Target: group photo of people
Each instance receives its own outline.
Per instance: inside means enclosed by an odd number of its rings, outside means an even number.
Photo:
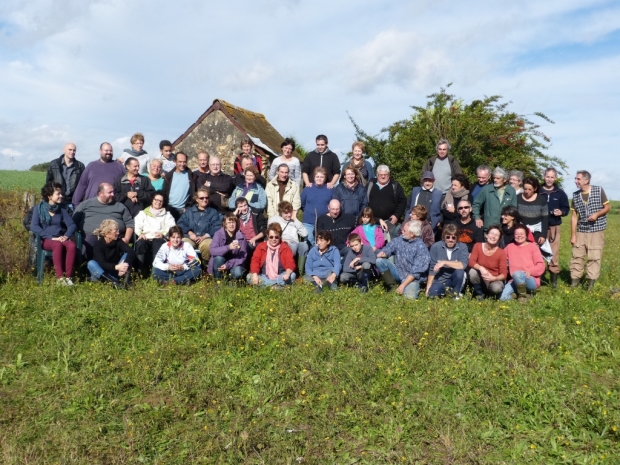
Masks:
[[[429,298],[441,297],[529,301],[544,280],[555,290],[559,283],[561,242],[572,249],[569,286],[578,287],[584,283],[589,291],[599,278],[609,202],[603,188],[590,184],[591,174],[581,169],[574,177],[577,190],[569,195],[558,185],[558,171],[550,166],[537,177],[501,167],[477,166],[475,180],[465,176],[448,140],[440,139],[419,174],[419,185],[406,192],[387,165],[370,163],[364,142],[355,141],[345,163],[329,148],[326,135],[316,136],[316,147],[301,160],[295,156],[296,142],[288,137],[281,142],[281,155],[270,161],[257,154],[252,138],[243,138],[234,157],[233,172],[223,172],[221,159],[203,150],[191,155],[198,165],[193,171],[188,167],[189,157],[166,140],[159,142],[160,153],[153,157],[144,150],[144,136],[138,132],[131,137],[131,146],[115,159],[111,143],[101,143],[100,158],[86,166],[76,158],[76,145],[67,142],[60,157],[51,161],[39,203],[34,207],[29,229],[38,239],[39,247],[50,253],[58,284],[73,286],[80,267],[90,281],[110,283],[113,287],[126,288],[136,279],[153,279],[163,285],[188,285],[209,275],[214,281],[283,289],[296,283],[309,285],[318,293],[349,285],[364,293],[375,284],[414,300],[422,293]],[[570,239],[560,237],[562,221],[570,221]]]

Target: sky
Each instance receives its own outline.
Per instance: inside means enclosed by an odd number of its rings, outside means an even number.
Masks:
[[[328,134],[331,150],[345,155],[356,138],[348,114],[369,134],[379,134],[381,129],[412,114],[411,105],[424,105],[428,95],[453,82],[450,92],[468,101],[491,95],[501,95],[514,111],[528,116],[541,111],[556,123],[552,124],[531,117],[552,140],[548,153],[566,160],[569,167],[565,188],[572,193],[575,170],[586,169],[592,173],[592,184],[603,186],[610,198],[620,199],[620,166],[615,160],[620,142],[618,127],[620,102],[620,0],[523,0],[519,2],[418,0],[414,2],[378,0],[282,0],[217,2],[197,0],[1,0],[0,15],[0,169],[25,169],[59,156],[66,141],[77,144],[77,158],[85,162],[97,159],[100,142],[111,141],[117,156],[128,146],[131,134],[142,131],[146,139],[145,150],[155,156],[160,139],[176,140],[217,98],[263,114],[282,135],[292,135],[307,148],[313,149],[316,134]]]

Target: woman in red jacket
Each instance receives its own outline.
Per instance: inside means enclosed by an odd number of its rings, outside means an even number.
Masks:
[[[250,268],[250,272],[247,277],[248,283],[254,285],[273,286],[278,288],[282,288],[288,284],[292,284],[296,277],[295,272],[295,262],[292,251],[288,245],[281,240],[282,232],[281,224],[275,223],[270,223],[267,228],[267,240],[258,244],[252,257]]]

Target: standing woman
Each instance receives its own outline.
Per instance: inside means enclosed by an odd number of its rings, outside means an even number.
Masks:
[[[311,186],[304,188],[301,194],[301,208],[303,211],[302,221],[308,232],[308,240],[312,246],[315,244],[315,229],[317,218],[322,215],[328,213],[328,205],[332,198],[333,193],[333,189],[329,189],[326,184],[327,172],[325,168],[321,167],[316,167],[313,174],[313,182]]]
[[[343,165],[343,169],[349,166],[357,169],[361,175],[363,180],[363,184],[366,185],[369,181],[371,179],[375,178],[375,174],[372,165],[369,161],[365,159],[363,155],[365,151],[365,144],[359,141],[355,141],[352,146],[352,155],[350,160]]]
[[[232,212],[226,213],[222,222],[222,228],[215,233],[210,246],[211,257],[208,266],[208,273],[213,275],[217,279],[221,279],[225,272],[230,272],[232,279],[241,279],[245,273],[244,264],[247,258],[247,242],[244,235],[239,230],[239,218]]]
[[[501,227],[498,225],[491,225],[487,231],[486,242],[474,244],[472,252],[469,258],[469,279],[474,291],[474,296],[479,300],[484,299],[485,295],[499,296],[503,291],[507,274],[506,253],[498,246],[502,235]]]
[[[236,209],[235,202],[238,197],[242,197],[246,198],[251,209],[256,213],[262,213],[267,205],[267,199],[265,191],[260,184],[256,182],[258,172],[256,168],[251,166],[244,171],[245,178],[245,182],[234,189],[228,203],[228,208],[232,210]]]
[[[105,219],[98,228],[92,234],[98,238],[93,248],[93,259],[88,262],[87,267],[91,275],[91,281],[100,281],[102,278],[109,281],[114,285],[118,287],[124,287],[130,283],[130,279],[131,269],[135,256],[133,249],[126,244],[123,240],[119,240],[119,230],[117,222],[111,219]]]
[[[342,212],[348,214],[358,217],[362,211],[368,204],[367,192],[363,178],[359,171],[353,167],[349,166],[343,169],[341,181],[333,190],[333,198],[340,201]]]
[[[235,159],[234,166],[234,174],[238,174],[242,172],[241,161],[243,155],[247,155],[251,156],[254,165],[259,173],[262,173],[263,169],[263,165],[262,158],[253,153],[254,142],[248,137],[241,139],[240,147],[242,151]]]
[[[299,159],[293,156],[293,152],[296,146],[294,140],[287,138],[281,143],[282,156],[275,158],[271,165],[269,172],[269,180],[272,180],[276,175],[278,168],[281,164],[286,164],[289,168],[289,178],[291,179],[301,187],[302,183],[301,165]]]
[[[62,185],[58,183],[48,183],[41,190],[42,199],[33,211],[30,231],[40,236],[43,250],[51,251],[56,277],[59,283],[65,285],[73,285],[71,278],[76,255],[76,243],[68,239],[76,232],[76,226],[71,216],[62,204]]]
[[[518,170],[514,170],[509,172],[509,184],[514,188],[517,195],[523,193],[524,173]]]
[[[528,177],[523,180],[523,192],[517,196],[517,207],[523,223],[533,232],[536,243],[540,246],[546,241],[548,232],[548,224],[549,214],[546,196],[538,194],[539,187],[539,183],[537,179],[532,177]]]
[[[454,224],[458,225],[460,217],[457,210],[458,203],[462,200],[466,200],[472,204],[473,202],[473,197],[470,192],[470,183],[466,176],[462,174],[456,174],[451,179],[451,188],[445,192],[441,205],[441,211],[443,218],[443,225]]]
[[[137,159],[139,163],[139,174],[146,174],[150,158],[147,152],[143,148],[145,141],[143,134],[139,133],[135,133],[130,140],[131,148],[125,149],[121,156],[117,161],[124,164],[128,159],[133,158]]]

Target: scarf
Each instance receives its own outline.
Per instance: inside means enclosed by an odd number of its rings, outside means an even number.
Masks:
[[[454,198],[462,198],[465,196],[469,195],[469,191],[464,187],[462,187],[454,192],[451,188],[447,190],[441,205],[442,210],[448,204],[452,204],[455,208],[454,202]]]
[[[351,191],[355,191],[356,190],[358,185],[359,185],[359,181],[356,179],[353,184],[349,184],[349,183],[345,181],[345,187]]]
[[[38,211],[40,222],[43,227],[48,226],[51,222],[51,217],[50,213],[58,213],[60,206],[57,204],[52,205],[42,200],[38,206]]]
[[[144,210],[145,215],[148,216],[153,217],[157,217],[161,215],[164,210],[163,208],[159,209],[154,209],[151,205]]]
[[[136,151],[132,148],[129,148],[124,150],[124,153],[127,153],[137,158],[138,157],[148,153],[144,150]]]
[[[251,212],[249,208],[246,214],[240,214],[240,216],[239,217],[241,222],[245,225],[251,218]]]
[[[271,280],[275,280],[278,276],[279,264],[279,255],[280,247],[281,243],[274,247],[267,243],[266,269],[266,273],[267,277]]]

